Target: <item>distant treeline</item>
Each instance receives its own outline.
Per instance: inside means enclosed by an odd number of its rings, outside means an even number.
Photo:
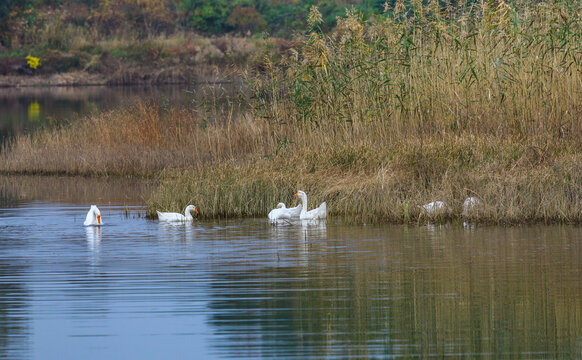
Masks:
[[[232,33],[237,34],[247,34],[266,33],[271,36],[282,37],[290,37],[296,30],[305,29],[306,18],[310,8],[314,5],[318,7],[328,27],[333,27],[337,16],[345,15],[345,9],[353,7],[365,17],[370,17],[382,13],[386,0],[211,0],[22,0],[1,0],[0,5],[0,44],[6,47],[32,44],[36,29],[41,29],[58,20],[64,24],[88,29],[96,35],[104,36],[131,33],[146,35],[170,34],[176,31],[193,31],[207,35]]]

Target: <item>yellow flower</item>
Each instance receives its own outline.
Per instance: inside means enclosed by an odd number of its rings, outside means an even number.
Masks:
[[[40,60],[39,58],[29,55],[26,57],[28,66],[32,69],[37,69],[37,68],[40,64]]]

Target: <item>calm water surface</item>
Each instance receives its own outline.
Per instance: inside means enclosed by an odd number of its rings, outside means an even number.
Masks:
[[[69,123],[81,117],[99,113],[121,107],[126,107],[141,101],[155,102],[162,108],[168,106],[185,106],[196,110],[201,117],[211,121],[224,118],[224,112],[237,114],[241,107],[239,96],[244,92],[241,88],[243,84],[233,83],[219,84],[141,86],[100,86],[0,88],[0,145],[7,139],[22,134],[28,134],[41,127],[53,127]]]
[[[199,221],[184,225],[168,225],[145,219],[140,197],[154,185],[131,180],[123,181],[21,178],[0,177],[0,359],[39,359],[256,358],[398,358],[506,358],[533,359],[582,358],[582,228],[566,226],[494,227],[347,225],[332,219],[325,223],[270,226],[265,219],[240,219],[224,221]],[[82,223],[91,202],[99,204],[105,225],[101,227],[84,227]]]

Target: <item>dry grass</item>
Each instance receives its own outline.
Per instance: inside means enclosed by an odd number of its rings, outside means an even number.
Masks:
[[[87,118],[68,127],[19,138],[1,153],[1,172],[98,175],[129,174],[163,178],[164,183],[148,202],[149,215],[156,209],[181,211],[187,203],[195,203],[204,217],[263,216],[279,201],[292,202],[296,189],[306,190],[313,205],[325,200],[332,215],[363,222],[383,221],[400,222],[426,221],[417,205],[440,199],[452,206],[452,213],[432,216],[431,220],[461,219],[463,199],[476,195],[485,205],[470,216],[477,220],[494,223],[543,222],[579,223],[582,219],[582,108],[579,103],[582,93],[580,34],[578,8],[568,3],[509,8],[502,2],[495,7],[458,9],[454,22],[424,8],[413,16],[398,14],[378,22],[363,23],[353,12],[340,21],[336,32],[328,36],[314,31],[280,64],[265,63],[266,77],[254,78],[254,110],[237,117],[228,107],[211,122],[206,113],[144,105]]]
[[[68,126],[44,131],[30,137],[21,137],[6,145],[2,155],[1,171],[5,172],[104,176],[109,175],[126,175],[153,176],[166,169],[187,167],[219,160],[229,157],[236,151],[247,153],[255,153],[261,146],[261,131],[268,130],[251,125],[248,117],[240,120],[235,123],[227,119],[224,125],[212,125],[207,123],[207,118],[200,119],[196,112],[176,109],[163,109],[154,104],[148,105],[143,103],[127,108],[81,119]],[[232,137],[233,132],[237,134],[236,139]],[[246,141],[253,137],[255,141]],[[233,115],[227,113],[223,116]]]
[[[269,82],[264,85],[261,95],[274,100],[266,103],[265,111],[275,120],[310,122],[319,126],[342,125],[357,129],[359,124],[372,122],[384,125],[384,134],[392,141],[403,136],[441,136],[445,134],[466,134],[523,137],[540,135],[582,137],[582,108],[578,100],[582,95],[582,49],[579,41],[582,31],[579,8],[576,3],[557,2],[552,4],[524,5],[517,3],[511,7],[502,1],[495,8],[485,3],[483,8],[470,7],[454,9],[458,14],[451,18],[444,18],[436,11],[421,9],[407,16],[400,14],[376,22],[364,23],[355,12],[338,21],[337,30],[329,36],[313,31],[286,61],[285,73],[274,72]]]
[[[331,214],[366,222],[380,221],[409,222],[419,220],[420,212],[416,205],[442,199],[453,207],[453,218],[460,217],[462,200],[468,196],[479,196],[485,204],[478,214],[479,220],[498,223],[527,221],[578,222],[582,219],[582,163],[580,142],[559,138],[529,138],[519,140],[497,136],[447,135],[436,137],[403,137],[397,141],[388,140],[375,122],[359,126],[355,137],[343,128],[316,127],[274,123],[248,116],[221,123],[205,123],[194,112],[183,110],[163,110],[155,105],[140,104],[136,107],[82,119],[71,126],[39,133],[35,137],[21,137],[1,153],[0,170],[5,173],[59,174],[104,176],[129,174],[164,179],[164,184],[147,203],[150,215],[158,208],[179,210],[189,203],[195,203],[205,217],[262,216],[279,201],[293,202],[293,193],[300,188],[308,192],[311,204],[326,200]]]
[[[500,139],[483,139],[475,143],[475,139],[451,138],[425,144],[422,149],[416,139],[385,146],[365,146],[353,144],[327,151],[281,154],[272,159],[265,158],[243,164],[237,161],[222,162],[219,166],[211,165],[168,175],[163,186],[148,202],[148,212],[153,213],[156,207],[181,209],[188,203],[198,204],[202,216],[215,217],[254,216],[265,215],[279,200],[290,204],[297,201],[292,196],[298,188],[307,191],[312,206],[326,200],[331,214],[360,222],[410,222],[461,218],[463,200],[470,195],[483,199],[484,206],[470,216],[475,220],[493,223],[546,222],[578,223],[582,218],[582,162],[568,144],[545,150],[556,155],[546,157],[534,147],[524,144],[516,144]],[[450,204],[454,212],[428,217],[422,215],[417,205],[440,199]]]

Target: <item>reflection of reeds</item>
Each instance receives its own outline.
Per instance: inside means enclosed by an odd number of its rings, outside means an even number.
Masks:
[[[125,214],[129,216],[129,209],[126,205],[140,204],[158,184],[150,180],[125,178],[121,180],[116,178],[90,178],[49,176],[45,177],[37,176],[0,176],[0,201],[9,199],[13,202],[26,200],[54,201],[59,202],[82,203],[90,204],[95,202],[104,203],[126,203]]]
[[[544,358],[577,358],[582,334],[582,305],[578,275],[582,269],[578,229],[571,227],[478,228],[470,234],[460,229],[439,229],[375,226],[355,227],[328,227],[328,241],[323,239],[311,243],[305,256],[301,242],[290,236],[287,245],[294,250],[294,258],[287,252],[286,263],[250,270],[241,266],[241,271],[219,274],[210,291],[209,307],[214,310],[209,321],[233,340],[251,330],[236,325],[252,321],[255,331],[262,333],[274,328],[285,329],[285,334],[302,334],[285,338],[297,348],[283,348],[292,351],[304,351],[309,343],[315,357],[332,357],[339,354],[360,358],[381,357],[386,355],[431,358],[472,354],[468,357],[512,358],[514,354],[535,353]],[[281,340],[275,336],[261,338],[255,345],[270,349],[274,341]],[[264,311],[259,317],[249,309],[288,309],[280,311]],[[245,244],[240,245],[241,258],[251,251]],[[226,290],[231,299],[223,298]]]
[[[424,221],[416,205],[436,200],[446,201],[453,209],[451,217],[460,217],[463,200],[468,196],[477,196],[485,203],[478,219],[497,223],[532,221],[580,222],[582,218],[582,160],[578,155],[582,149],[582,115],[578,100],[582,92],[582,75],[576,65],[582,55],[576,41],[582,33],[577,11],[568,4],[517,6],[511,9],[502,6],[459,9],[459,22],[437,16],[427,18],[399,16],[365,24],[353,13],[338,23],[337,31],[328,36],[312,32],[284,63],[286,72],[267,62],[264,67],[267,76],[255,81],[255,111],[238,117],[227,111],[198,112],[143,104],[127,109],[94,116],[67,127],[17,139],[1,153],[0,172],[106,175],[128,174],[165,177],[166,183],[149,201],[148,210],[151,215],[157,207],[179,211],[189,203],[196,203],[204,217],[265,215],[279,200],[290,203],[297,188],[306,190],[315,204],[327,200],[330,213],[359,221]]]

